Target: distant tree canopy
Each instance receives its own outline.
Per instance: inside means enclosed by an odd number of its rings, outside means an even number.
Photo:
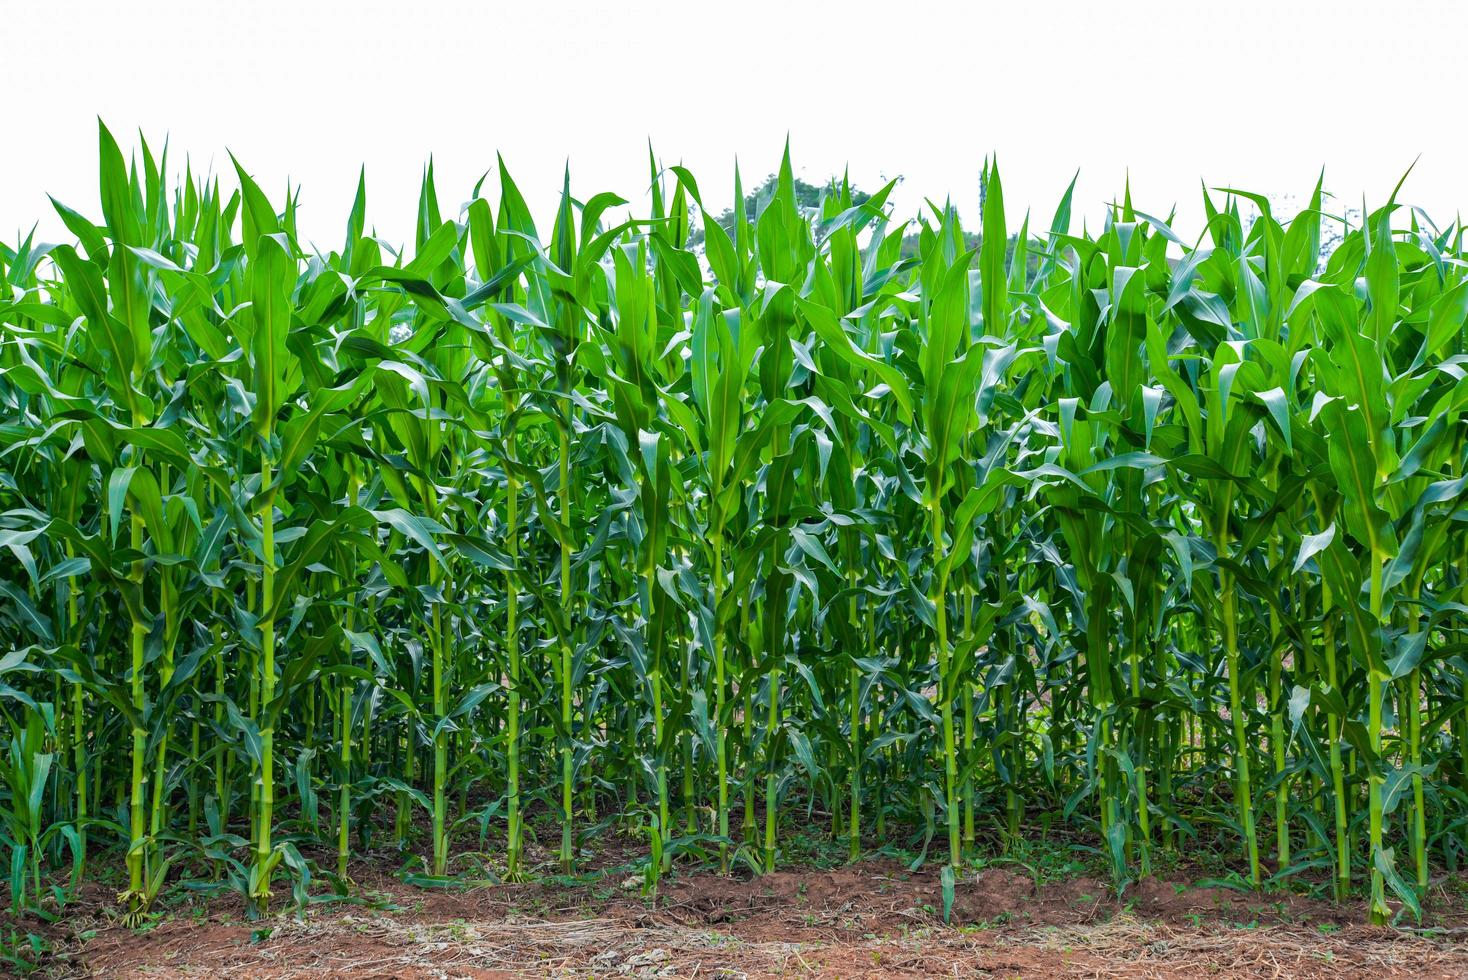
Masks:
[[[778,173],[771,173],[754,189],[744,196],[744,211],[749,221],[757,221],[760,214],[776,194]],[[807,210],[819,207],[822,197],[829,191],[840,186],[842,180],[833,176],[825,185],[814,185],[797,177],[792,180],[797,207]],[[732,234],[734,228],[735,212],[734,208],[727,208],[714,219],[724,230]],[[850,190],[853,206],[858,206],[871,199],[871,195],[852,186]],[[701,225],[694,228],[690,235],[690,246],[701,246],[704,240],[704,230]]]
[[[803,210],[814,210],[819,208],[823,197],[840,189],[845,178],[833,176],[822,185],[813,184],[796,177],[792,181],[797,206]],[[757,222],[760,214],[773,198],[777,189],[778,173],[771,173],[754,189],[744,196],[744,210],[748,221]],[[919,253],[920,233],[915,230],[903,237],[902,257],[916,257]],[[727,208],[714,219],[731,236],[734,228],[735,213],[734,208]],[[873,195],[852,185],[848,187],[853,206],[859,206],[872,199]],[[704,244],[705,230],[699,223],[691,230],[689,244],[696,249]],[[978,232],[965,230],[963,234],[965,249],[977,249],[982,241]],[[1032,252],[1027,256],[1031,272],[1038,266],[1039,256]],[[1016,237],[1011,233],[1007,258],[1012,256]],[[984,177],[980,179],[980,210],[984,195]]]

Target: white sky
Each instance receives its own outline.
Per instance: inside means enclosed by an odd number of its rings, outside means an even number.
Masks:
[[[1324,164],[1328,188],[1357,207],[1363,193],[1379,204],[1418,153],[1422,155],[1403,196],[1446,224],[1467,201],[1468,128],[1463,119],[1468,4],[1453,2],[1063,0],[943,3],[807,2],[443,2],[176,0],[149,3],[0,0],[0,57],[10,94],[0,146],[0,236],[40,221],[43,238],[64,235],[44,194],[97,216],[95,117],[101,114],[127,151],[140,128],[155,148],[169,137],[173,163],[227,170],[229,147],[279,203],[288,177],[304,185],[301,231],[326,248],[338,245],[360,162],[367,164],[369,223],[393,241],[410,238],[421,167],[434,154],[441,203],[450,214],[500,150],[538,215],[550,215],[567,157],[577,197],[608,189],[641,203],[647,185],[647,139],[664,162],[691,166],[712,208],[730,204],[736,155],[749,186],[776,167],[788,131],[798,173],[815,182],[847,166],[859,187],[874,191],[885,175],[905,178],[894,200],[902,217],[948,194],[976,221],[978,169],[986,152],[998,152],[1012,228],[1030,206],[1042,225],[1077,167],[1077,213],[1095,219],[1130,174],[1137,207],[1163,215],[1177,202],[1188,235],[1196,231],[1200,181],[1302,198]]]

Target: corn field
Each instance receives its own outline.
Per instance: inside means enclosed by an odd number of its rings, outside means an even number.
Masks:
[[[1419,911],[1431,877],[1468,861],[1468,646],[1468,321],[1465,235],[1391,199],[1352,224],[1316,188],[1306,210],[1280,221],[1265,196],[1205,188],[1205,227],[1193,238],[1120,198],[1098,230],[1074,228],[1071,184],[1048,221],[1009,226],[998,165],[985,165],[980,222],[965,232],[956,206],[933,204],[912,223],[836,180],[813,209],[797,205],[789,156],[751,208],[736,174],[732,216],[707,212],[693,173],[651,162],[648,203],[565,190],[549,230],[540,229],[502,161],[448,217],[427,169],[411,249],[372,233],[364,180],[333,251],[296,235],[297,191],[273,200],[237,161],[227,178],[175,172],[143,143],[130,160],[101,128],[100,219],[56,201],[71,243],[0,246],[0,764],[0,839],[12,910],[62,903],[85,879],[114,883],[133,922],[174,882],[235,892],[262,914],[284,884],[296,902],[350,889],[349,862],[395,845],[414,882],[574,873],[587,842],[618,829],[640,834],[648,889],[678,863],[765,874],[787,862],[792,829],[828,835],[854,859],[891,847],[926,851],[950,891],[975,861],[1061,829],[1088,843],[1119,888],[1192,850],[1220,851],[1245,885],[1305,885],[1368,904],[1374,921]]]

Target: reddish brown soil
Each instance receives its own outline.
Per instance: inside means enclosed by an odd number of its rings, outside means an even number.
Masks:
[[[316,906],[304,917],[283,915],[261,923],[246,923],[228,900],[178,906],[145,931],[123,929],[103,902],[68,922],[72,937],[48,967],[52,976],[143,977],[577,977],[969,976],[992,977],[1468,977],[1467,914],[1461,896],[1442,887],[1434,904],[1438,936],[1366,927],[1357,909],[1305,898],[1255,895],[1146,880],[1117,901],[1100,881],[1082,878],[1037,887],[1025,876],[994,868],[965,877],[957,886],[952,925],[943,925],[937,869],[914,872],[895,862],[872,861],[834,870],[790,870],[755,879],[682,872],[669,878],[657,900],[643,899],[633,879],[570,887],[547,883],[499,884],[452,891],[418,889],[365,868],[357,872],[358,892],[379,899],[377,906]]]

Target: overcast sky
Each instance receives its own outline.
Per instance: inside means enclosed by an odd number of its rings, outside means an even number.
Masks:
[[[1130,173],[1137,206],[1158,214],[1177,204],[1185,226],[1198,215],[1199,183],[1306,196],[1321,165],[1343,207],[1381,201],[1419,153],[1404,196],[1445,224],[1468,200],[1468,129],[1463,118],[1468,5],[1455,2],[1255,2],[1011,0],[1004,2],[633,2],[412,3],[207,0],[150,3],[0,0],[0,58],[9,91],[0,146],[0,231],[7,239],[39,218],[47,236],[63,234],[44,194],[98,215],[95,116],[102,115],[127,150],[140,129],[155,147],[168,137],[172,163],[221,170],[231,149],[279,203],[288,178],[303,185],[301,231],[327,248],[338,243],[360,163],[367,165],[369,222],[392,241],[410,237],[421,167],[434,154],[441,202],[450,211],[501,151],[538,214],[549,213],[568,157],[578,198],[609,189],[640,202],[647,187],[647,140],[663,162],[693,167],[711,207],[728,206],[736,155],[748,185],[775,168],[788,132],[798,173],[815,182],[848,166],[859,187],[874,190],[885,177],[904,178],[894,202],[903,217],[948,194],[975,220],[978,170],[986,153],[998,153],[1012,223],[1030,206],[1044,222],[1077,168],[1077,213],[1094,219]]]

